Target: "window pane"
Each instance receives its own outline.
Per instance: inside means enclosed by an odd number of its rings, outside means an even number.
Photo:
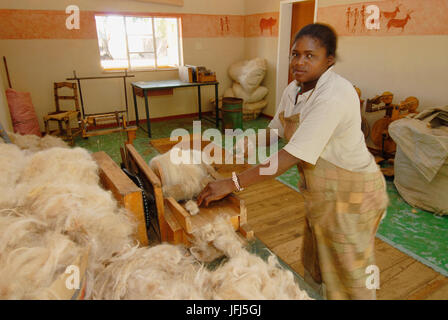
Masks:
[[[128,36],[128,41],[129,51],[132,52],[154,52],[153,37],[154,36]]]
[[[95,16],[98,36],[100,55],[101,65],[105,68],[128,68],[128,63],[126,47],[126,37],[123,17],[119,16]]]
[[[143,68],[148,67],[155,68],[155,57],[154,53],[133,53],[131,54],[130,55],[130,60],[131,68]]]
[[[157,59],[157,66],[179,66],[179,47],[178,24],[178,18],[154,18],[154,21],[156,33]]]
[[[152,18],[132,17],[126,17],[126,22],[127,34],[130,35],[152,35],[153,31],[152,24]]]

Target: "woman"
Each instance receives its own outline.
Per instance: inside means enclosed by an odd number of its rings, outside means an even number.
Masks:
[[[287,140],[287,145],[278,152],[278,169],[276,175],[280,175],[294,165],[298,166],[301,179],[299,187],[306,204],[306,219],[302,260],[305,267],[305,279],[329,299],[376,299],[376,290],[367,288],[366,281],[370,274],[366,273],[367,267],[374,264],[374,242],[376,231],[388,205],[385,180],[366,146],[361,128],[361,116],[359,110],[359,99],[353,84],[332,71],[336,56],[336,35],[330,27],[320,24],[312,24],[305,27],[296,35],[290,57],[290,67],[295,79],[285,90],[275,116],[269,125],[270,129],[277,129],[279,136]],[[229,179],[212,182],[202,191],[198,198],[199,206],[220,199],[232,192],[273,177],[260,175],[259,169],[270,165],[266,162],[251,168]]]

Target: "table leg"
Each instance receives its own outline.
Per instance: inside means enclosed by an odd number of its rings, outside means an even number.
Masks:
[[[201,121],[202,117],[202,112],[201,108],[202,110],[201,99],[201,86],[197,86],[198,90],[198,98],[199,114],[199,118]]]
[[[148,137],[151,138],[150,118],[149,114],[148,97],[148,93],[146,89],[144,89],[144,90],[145,108],[147,121],[147,125]]]
[[[132,86],[133,97],[134,103],[135,114],[136,124],[137,128],[139,125],[139,121],[138,110],[136,96],[135,88],[136,87]]]
[[[218,89],[218,84],[215,84],[215,105],[216,123],[216,128],[220,129],[219,128],[219,106]]]

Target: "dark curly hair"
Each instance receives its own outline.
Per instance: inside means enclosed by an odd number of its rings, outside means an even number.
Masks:
[[[319,23],[313,23],[315,24],[310,24],[302,28],[295,36],[293,43],[296,43],[299,39],[303,37],[308,36],[312,38],[317,39],[321,42],[321,45],[325,47],[327,52],[327,56],[332,56],[336,57],[337,41],[337,37],[336,33],[332,27],[328,25]]]

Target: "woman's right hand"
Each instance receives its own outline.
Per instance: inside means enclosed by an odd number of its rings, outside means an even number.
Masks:
[[[213,201],[217,201],[222,199],[229,194],[235,191],[236,187],[231,179],[225,179],[209,182],[206,187],[202,191],[199,195],[197,199],[198,206],[200,206],[204,203],[206,207]]]

